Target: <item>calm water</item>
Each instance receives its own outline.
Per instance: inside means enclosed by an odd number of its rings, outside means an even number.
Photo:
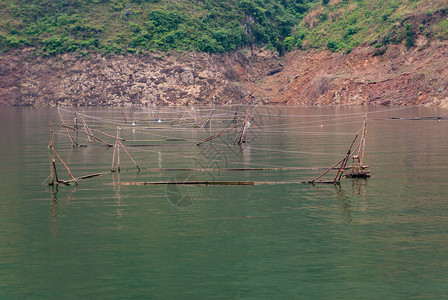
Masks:
[[[121,156],[122,174],[110,174],[82,181],[78,187],[64,186],[53,188],[42,184],[49,174],[48,158],[49,122],[59,122],[56,109],[0,108],[0,299],[96,299],[101,298],[216,299],[437,299],[448,298],[448,120],[448,111],[418,107],[393,110],[386,107],[289,108],[261,107],[248,135],[251,142],[242,146],[224,146],[233,136],[197,147],[192,144],[228,126],[217,111],[211,129],[168,126],[173,119],[182,115],[184,111],[156,110],[152,116],[138,109],[126,111],[128,118],[137,120],[137,127],[121,124],[121,133],[132,156],[143,168],[314,167],[330,166],[344,155],[355,133],[362,127],[363,112],[368,112],[368,134],[365,162],[370,166],[372,177],[367,180],[344,179],[340,185],[277,184],[249,186],[130,186],[116,184],[134,181],[215,180],[296,181],[312,179],[322,171],[312,170],[279,171],[201,172],[146,170],[138,173],[123,152]],[[76,176],[107,170],[111,168],[113,149],[94,144],[80,148],[72,148],[64,131],[57,127],[54,146]],[[120,109],[84,109],[85,119],[91,127],[115,134],[117,124],[123,121]],[[443,120],[409,120],[409,118],[434,116]],[[73,122],[73,114],[63,111],[66,122]],[[69,178],[59,163],[60,178]],[[148,118],[161,119],[162,123],[148,122]],[[143,144],[159,144],[151,147],[137,146]],[[166,141],[167,137],[185,140]],[[80,135],[79,143],[88,144]]]

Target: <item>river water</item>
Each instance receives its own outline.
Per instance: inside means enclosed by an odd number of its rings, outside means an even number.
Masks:
[[[80,180],[79,185],[51,187],[43,183],[50,173],[48,160],[49,122],[58,123],[58,111],[54,109],[19,108],[0,108],[0,299],[147,299],[413,299],[448,299],[448,111],[434,108],[345,107],[297,108],[259,107],[247,135],[250,142],[239,146],[230,145],[234,137],[233,132],[198,147],[193,144],[232,125],[229,117],[236,107],[223,107],[216,110],[210,128],[191,128],[180,119],[171,127],[170,122],[183,115],[183,119],[209,115],[207,109],[126,109],[127,124],[120,109],[78,109],[90,127],[115,135],[119,125],[126,148],[143,170],[139,172],[121,149],[121,172]],[[296,183],[312,179],[322,172],[313,167],[329,167],[344,156],[355,134],[362,126],[365,112],[368,116],[365,164],[369,165],[372,177],[368,179],[342,179],[341,185]],[[72,147],[64,129],[55,126],[54,147],[76,176],[111,170],[113,149],[97,143],[89,143],[79,132],[78,142],[89,147]],[[162,185],[128,186],[129,182],[162,181],[179,182],[192,180],[222,181],[233,180],[264,182],[265,184],[245,186],[193,185]],[[221,169],[301,167],[296,170],[262,170],[228,171]],[[164,168],[203,168],[220,170],[199,171],[169,170]],[[62,165],[57,161],[59,178],[70,179]],[[67,123],[73,123],[73,112],[60,110]],[[113,138],[101,136],[113,144]]]

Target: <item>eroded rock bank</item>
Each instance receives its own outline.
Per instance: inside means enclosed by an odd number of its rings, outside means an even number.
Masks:
[[[254,95],[263,96],[274,102],[289,104],[308,105],[353,104],[413,105],[424,104],[430,106],[448,107],[448,42],[434,42],[430,43],[420,36],[414,49],[407,49],[402,45],[392,45],[382,48],[365,47],[355,49],[351,54],[333,53],[328,51],[310,52],[293,52],[286,54],[283,59],[285,67],[283,71],[271,76],[267,76],[262,84],[255,84],[251,86]]]
[[[0,55],[0,104],[45,106],[64,105],[94,106],[133,105],[194,105],[247,103],[261,100],[265,103],[274,103],[294,105],[369,104],[425,105],[448,107],[448,42],[429,42],[420,36],[414,49],[407,49],[401,44],[378,49],[371,47],[359,48],[348,54],[325,51],[294,51],[280,57],[274,52],[259,49],[238,51],[224,54],[187,53],[114,56],[105,56],[93,53],[86,58],[71,54],[45,58],[31,56],[27,50]]]
[[[25,51],[18,55],[3,55],[1,62],[0,70],[2,81],[0,88],[0,101],[12,105],[35,105],[42,106],[65,105],[91,106],[134,105],[146,105],[151,103],[157,105],[175,105],[217,103],[224,103],[234,101],[241,101],[244,97],[239,78],[233,67],[234,62],[245,57],[241,55],[211,56],[206,54],[188,53],[173,55],[155,55],[147,56],[131,55],[103,56],[99,54],[92,54],[87,58],[81,58],[74,54],[66,54],[54,57],[45,58],[39,57],[35,58],[29,57]]]

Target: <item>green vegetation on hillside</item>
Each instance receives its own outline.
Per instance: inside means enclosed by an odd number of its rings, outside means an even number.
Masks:
[[[0,0],[0,51],[30,47],[43,56],[69,52],[87,54],[89,50],[111,53],[127,53],[155,51],[187,50],[209,52],[222,52],[254,45],[262,45],[282,52],[286,50],[315,48],[349,52],[358,45],[374,45],[379,49],[390,43],[403,43],[409,48],[414,46],[417,35],[423,35],[431,39],[448,39],[447,0],[172,0]]]
[[[35,47],[43,56],[74,51],[85,53],[89,50],[97,50],[109,53],[144,52],[153,50],[168,51],[172,49],[211,52],[223,52],[254,44],[260,44],[282,50],[284,38],[290,34],[293,27],[298,24],[308,8],[310,0],[137,0],[0,0],[0,47],[3,51],[26,46]]]
[[[323,0],[316,3],[307,15],[285,40],[286,49],[299,48],[303,49],[316,48],[327,48],[332,51],[344,51],[349,52],[358,45],[374,45],[378,48],[390,44],[399,44],[403,42],[408,49],[415,45],[415,39],[418,34],[423,35],[430,39],[448,39],[448,9],[446,0]]]

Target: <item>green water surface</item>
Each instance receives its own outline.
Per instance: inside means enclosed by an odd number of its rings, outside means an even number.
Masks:
[[[0,299],[448,299],[448,120],[448,111],[421,107],[398,109],[383,107],[279,108],[262,106],[248,133],[249,143],[239,146],[224,145],[233,135],[198,147],[192,144],[230,125],[217,119],[210,128],[170,127],[167,120],[184,112],[181,108],[169,115],[162,108],[156,112],[163,123],[146,121],[143,109],[127,109],[127,113],[138,119],[136,127],[123,123],[119,109],[80,109],[90,126],[114,134],[117,126],[121,126],[121,134],[127,141],[123,144],[170,143],[176,146],[127,147],[129,151],[142,168],[319,167],[332,165],[344,155],[356,132],[362,127],[363,113],[368,112],[368,135],[365,160],[373,175],[369,180],[344,179],[340,185],[314,185],[291,183],[244,186],[125,186],[116,183],[136,181],[233,180],[282,182],[310,180],[322,172],[315,170],[237,171],[136,171],[130,160],[121,152],[121,174],[109,174],[81,181],[78,187],[41,185],[50,173],[48,160],[49,122],[59,123],[57,109],[0,108]],[[110,170],[114,150],[79,138],[87,147],[71,147],[64,130],[55,126],[55,148],[76,176]],[[63,110],[66,122],[73,122],[72,114]],[[70,179],[59,163],[60,178]],[[442,119],[409,120],[437,115]],[[166,137],[181,138],[185,141],[166,142]]]

